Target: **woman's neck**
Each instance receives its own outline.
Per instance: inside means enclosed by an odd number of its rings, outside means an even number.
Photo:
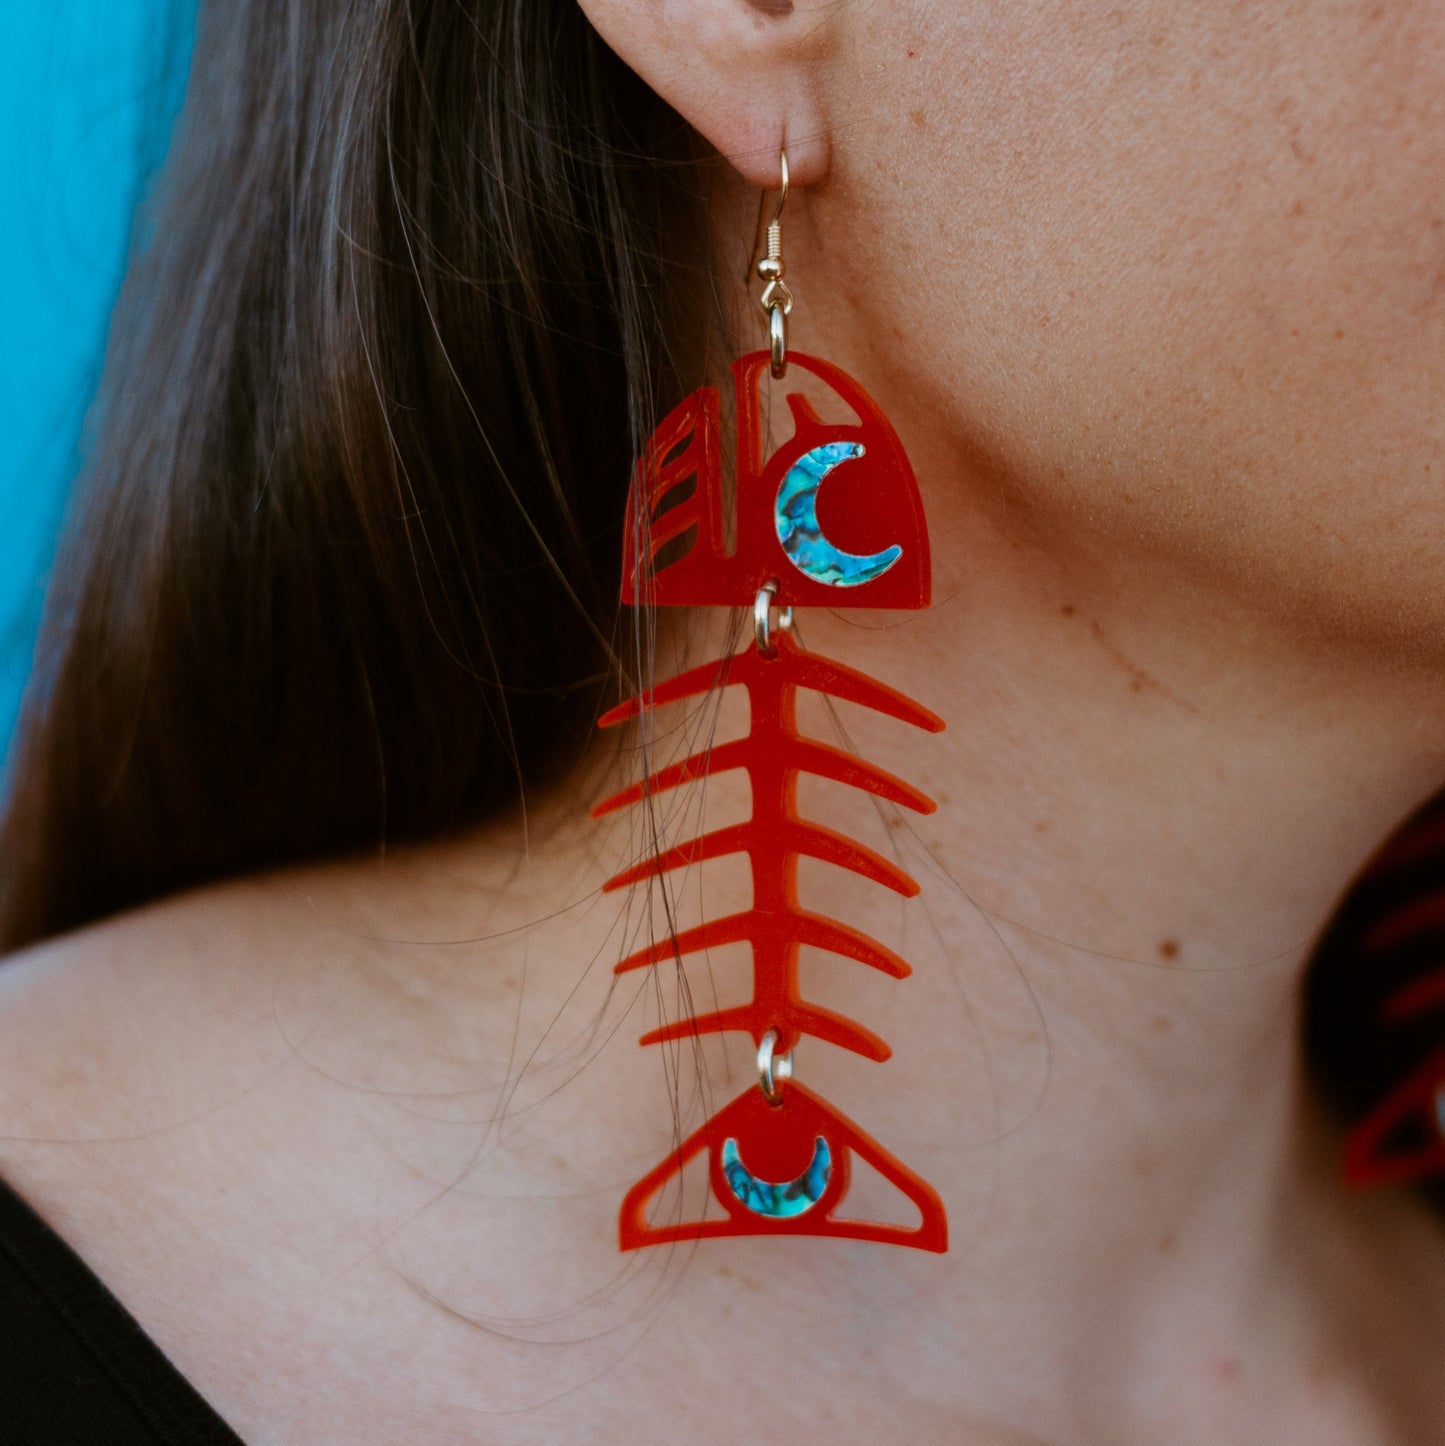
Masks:
[[[1370,643],[1292,630],[1175,566],[1092,546],[1085,527],[1052,535],[1019,510],[971,507],[977,480],[934,489],[935,606],[920,616],[805,616],[804,642],[910,693],[949,721],[947,733],[920,742],[886,720],[846,717],[848,740],[938,799],[937,815],[864,838],[897,854],[923,885],[922,898],[895,911],[895,942],[917,971],[887,999],[886,1029],[899,1060],[869,1077],[867,1124],[938,1185],[949,1202],[961,1347],[981,1364],[1011,1339],[1018,1390],[1040,1390],[1039,1372],[1077,1372],[1070,1389],[1116,1399],[1123,1380],[1182,1388],[1221,1409],[1264,1372],[1304,1383],[1310,1361],[1328,1375],[1361,1319],[1343,1308],[1361,1278],[1400,1263],[1372,1253],[1383,1239],[1409,1254],[1397,1225],[1411,1207],[1343,1197],[1299,1064],[1299,982],[1312,943],[1354,873],[1385,834],[1445,780],[1445,668],[1404,663]],[[878,1001],[877,986],[834,970],[826,1002]],[[854,886],[819,881],[846,913]],[[978,1330],[986,1319],[994,1349],[980,1351]]]
[[[961,1397],[1025,1420],[1030,1399],[1118,1401],[1159,1391],[1197,1414],[1313,1391],[1327,1413],[1385,1370],[1368,1348],[1372,1309],[1399,1314],[1383,1283],[1421,1252],[1443,1288],[1445,1273],[1426,1218],[1406,1201],[1345,1196],[1300,1063],[1299,986],[1311,945],[1349,881],[1381,838],[1445,779],[1445,669],[1402,662],[1376,645],[1271,623],[1257,597],[1235,598],[1163,560],[1112,555],[1080,529],[1053,534],[1018,511],[972,507],[975,478],[951,499],[934,483],[935,603],[925,614],[801,615],[801,641],[911,694],[949,722],[935,738],[848,707],[804,713],[811,732],[854,748],[937,798],[936,815],[887,817],[819,792],[811,811],[897,859],[923,886],[917,901],[863,900],[856,882],[822,869],[804,877],[805,904],[859,923],[908,957],[916,972],[901,985],[837,963],[808,977],[818,1001],[880,1029],[897,1056],[882,1068],[804,1042],[796,1067],[941,1190],[950,1211],[949,1264],[900,1268],[928,1283],[927,1345],[905,1329],[896,1335],[900,1380],[918,1351],[959,1352],[949,1369]],[[710,898],[707,868],[688,896],[700,914],[735,908],[727,881]],[[818,1295],[804,1268],[778,1264],[801,1297]],[[832,1285],[829,1309],[847,1311],[848,1286]],[[1445,1314],[1422,1305],[1437,1331]]]

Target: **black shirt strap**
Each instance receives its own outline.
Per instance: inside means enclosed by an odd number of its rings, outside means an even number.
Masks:
[[[242,1446],[239,1438],[194,1389],[105,1286],[58,1235],[0,1179],[0,1440],[33,1446]]]

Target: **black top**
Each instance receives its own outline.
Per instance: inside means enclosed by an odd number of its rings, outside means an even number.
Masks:
[[[18,1446],[241,1446],[240,1440],[170,1362],[98,1278],[33,1211],[0,1180],[0,1440]]]

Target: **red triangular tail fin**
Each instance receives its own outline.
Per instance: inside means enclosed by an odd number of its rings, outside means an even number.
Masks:
[[[947,1249],[947,1218],[938,1192],[839,1111],[797,1082],[787,1084],[780,1105],[770,1105],[759,1088],[751,1088],[724,1107],[630,1189],[623,1203],[619,1221],[620,1245],[625,1250],[683,1240],[746,1235],[811,1235],[905,1245],[940,1253]],[[920,1211],[920,1223],[914,1227],[837,1216],[848,1195],[851,1163],[855,1155],[895,1187]],[[707,1154],[712,1201],[723,1214],[703,1219],[648,1220],[649,1212],[662,1191],[694,1158]]]

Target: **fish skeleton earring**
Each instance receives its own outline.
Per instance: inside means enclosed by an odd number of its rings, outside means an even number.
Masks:
[[[725,526],[718,392],[705,386],[684,400],[657,427],[637,463],[627,504],[622,601],[637,606],[743,606],[753,611],[753,638],[744,650],[661,683],[602,717],[605,728],[723,686],[745,689],[751,713],[749,734],[655,771],[592,808],[599,817],[694,779],[742,769],[751,783],[751,817],[667,849],[606,881],[605,890],[622,889],[687,865],[731,855],[747,856],[753,880],[750,907],[674,934],[621,960],[617,973],[649,968],[715,947],[746,942],[752,952],[753,998],[648,1032],[644,1046],[715,1031],[745,1031],[756,1046],[758,1081],[712,1116],[626,1193],[619,1221],[621,1248],[719,1236],[800,1234],[854,1238],[942,1251],[947,1247],[946,1214],[936,1190],[799,1079],[793,1050],[807,1036],[880,1062],[890,1058],[889,1045],[868,1027],[801,995],[798,953],[804,945],[902,980],[911,967],[880,940],[801,905],[797,881],[799,859],[820,860],[910,898],[920,891],[913,878],[879,853],[800,814],[796,786],[804,773],[826,778],[922,813],[933,812],[933,801],[886,770],[799,731],[796,700],[800,688],[852,702],[932,733],[944,724],[926,708],[859,671],[802,649],[791,628],[795,607],[923,609],[931,597],[929,546],[919,489],[903,447],[881,410],[841,368],[788,349],[788,318],[794,302],[785,278],[782,221],[790,180],[784,151],[778,199],[758,265],[770,348],[741,356],[732,364],[737,416],[734,545]],[[764,372],[782,381],[793,368],[819,381],[854,412],[858,422],[825,423],[801,391],[785,395],[796,430],[784,446],[765,456],[760,393]],[[914,1228],[853,1217],[846,1211],[851,1165],[857,1157],[914,1203],[921,1218]],[[658,1198],[686,1165],[703,1154],[718,1211],[692,1221],[660,1216]],[[871,551],[845,549],[826,531],[817,509],[820,491],[835,470],[845,468],[846,510],[828,509],[834,528]],[[677,541],[694,528],[696,537],[679,557]]]

